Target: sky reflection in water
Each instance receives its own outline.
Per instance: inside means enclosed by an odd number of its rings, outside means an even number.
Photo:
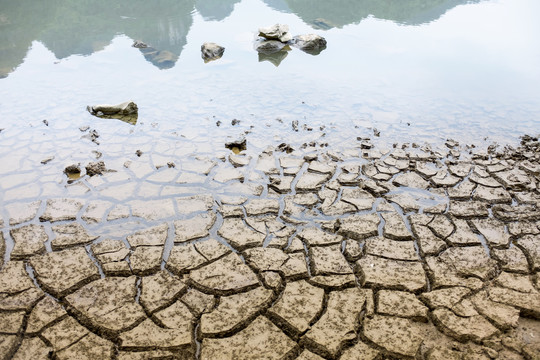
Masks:
[[[468,142],[478,142],[487,137],[488,141],[515,142],[520,134],[539,132],[540,100],[540,44],[535,38],[540,29],[535,13],[540,15],[540,3],[533,0],[502,0],[477,2],[412,0],[408,1],[325,1],[288,0],[113,2],[92,1],[82,4],[65,0],[46,3],[27,0],[0,4],[0,31],[6,35],[0,43],[0,73],[6,77],[0,80],[0,128],[34,126],[46,117],[56,132],[90,124],[103,133],[126,135],[132,131],[141,136],[168,136],[174,132],[192,140],[222,143],[224,137],[249,128],[255,146],[260,148],[284,141],[299,143],[320,138],[323,133],[295,134],[290,131],[290,122],[297,120],[315,129],[325,125],[324,137],[332,145],[354,144],[356,137],[372,135],[370,127],[376,127],[387,141],[439,141],[451,137]],[[316,57],[294,49],[268,60],[252,49],[257,28],[274,23],[288,23],[293,34],[318,33],[327,39],[329,47]],[[93,118],[84,110],[88,104],[116,103],[134,100],[141,110],[135,132],[125,123]],[[200,58],[200,45],[207,40],[226,47],[224,58],[207,64]],[[145,57],[139,49],[131,47],[133,40],[142,40],[157,50],[158,57]],[[242,127],[216,127],[217,120],[228,125],[234,118],[242,120]]]

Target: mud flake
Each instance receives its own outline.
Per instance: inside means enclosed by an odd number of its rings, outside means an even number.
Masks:
[[[186,290],[187,286],[182,280],[170,274],[166,271],[161,271],[156,274],[151,276],[143,277],[141,281],[141,289],[140,302],[145,309],[151,313],[175,300],[181,294]]]
[[[280,299],[269,309],[269,314],[292,332],[296,334],[304,333],[310,326],[322,308],[324,294],[324,290],[313,286],[303,280],[295,282],[291,282],[287,284]]]
[[[66,301],[79,313],[89,320],[92,325],[101,329],[106,332],[115,332],[122,331],[129,328],[146,317],[141,306],[135,302],[135,297],[137,292],[136,285],[136,278],[133,276],[128,278],[118,277],[109,277],[95,281],[83,287],[74,293],[66,297]]]
[[[260,287],[245,293],[221,297],[219,304],[212,312],[203,314],[201,318],[201,331],[204,336],[215,336],[226,333],[246,325],[272,301],[273,295],[272,291]]]
[[[30,261],[35,270],[36,277],[43,287],[49,292],[59,297],[64,296],[81,286],[99,278],[99,273],[97,268],[88,256],[86,252],[83,248],[75,248],[33,257]]]
[[[240,259],[236,254],[230,254],[201,268],[191,271],[189,275],[191,281],[204,288],[214,292],[222,293],[239,292],[250,288],[255,287],[259,284],[256,276]]]
[[[375,315],[373,318],[366,319],[364,326],[364,334],[369,340],[391,352],[402,355],[412,357],[416,354],[423,341],[423,332],[420,326],[408,319]]]
[[[359,326],[358,319],[366,301],[365,295],[360,289],[354,288],[341,291],[331,292],[328,301],[327,310],[323,315],[301,339],[305,345],[328,355],[334,357],[340,352],[345,342],[356,338],[356,332]]]
[[[202,340],[201,357],[202,360],[220,359],[225,360],[257,360],[261,359],[270,360],[279,360],[291,355],[297,348],[296,343],[291,340],[272,323],[263,316],[259,316],[256,320],[251,323],[248,327],[235,335],[230,337],[218,339],[212,339],[206,338]]]

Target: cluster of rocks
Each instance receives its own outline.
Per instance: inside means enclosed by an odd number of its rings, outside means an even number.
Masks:
[[[288,25],[278,24],[268,27],[259,29],[259,37],[255,43],[255,48],[259,54],[259,61],[269,61],[278,66],[288,54],[292,46],[312,55],[317,55],[325,49],[327,44],[326,40],[322,37],[318,35],[312,34],[293,36],[289,33],[289,29]]]
[[[53,358],[64,359],[360,359],[537,359],[540,350],[540,164],[538,140],[526,137],[521,147],[499,155],[466,152],[457,142],[448,141],[446,153],[418,147],[398,146],[389,150],[378,149],[365,138],[357,151],[297,152],[284,146],[262,152],[257,158],[231,153],[227,162],[202,160],[159,171],[171,182],[186,184],[210,178],[227,190],[191,196],[165,196],[113,202],[100,198],[62,198],[5,205],[6,221],[0,220],[0,258],[9,260],[0,268],[0,356],[7,359]],[[141,219],[148,227],[110,238],[95,235],[99,229],[123,219]]]
[[[326,40],[321,36],[313,34],[299,35],[294,37],[290,34],[288,25],[276,24],[274,26],[259,28],[258,37],[255,43],[255,49],[259,54],[259,61],[269,61],[278,66],[287,55],[287,52],[290,51],[292,46],[312,55],[317,55],[325,49],[327,44]],[[219,59],[223,56],[225,48],[215,43],[207,42],[201,46],[201,55],[205,63]]]

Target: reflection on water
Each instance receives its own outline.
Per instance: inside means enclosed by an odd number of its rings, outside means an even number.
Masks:
[[[105,48],[117,34],[124,34],[135,40],[140,40],[148,44],[149,48],[141,50],[147,60],[162,70],[173,67],[186,44],[186,38],[193,21],[192,16],[196,10],[205,20],[222,20],[230,16],[239,0],[159,0],[155,1],[129,0],[106,1],[102,0],[77,1],[73,0],[52,0],[45,2],[36,0],[0,1],[0,78],[5,77],[22,62],[33,40],[41,41],[59,60],[75,54],[88,55]],[[458,5],[472,2],[467,0],[393,0],[389,1],[369,0],[263,0],[267,5],[277,10],[295,14],[315,29],[325,30],[359,22],[370,15],[404,24],[419,24],[435,20],[448,10]],[[267,59],[276,65],[282,61],[287,53],[282,53]]]

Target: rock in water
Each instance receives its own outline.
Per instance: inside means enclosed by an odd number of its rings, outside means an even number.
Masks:
[[[301,50],[305,52],[313,55],[317,55],[325,49],[327,45],[327,41],[322,37],[318,35],[314,34],[303,35],[295,36],[294,41],[295,39],[295,46]]]
[[[137,105],[133,102],[126,102],[116,105],[103,105],[87,106],[87,110],[93,115],[97,117],[111,119],[118,119],[134,126],[137,122],[138,116],[138,109]]]
[[[276,24],[269,27],[263,28],[259,28],[259,35],[269,40],[278,40],[284,43],[288,42],[292,40],[292,35],[290,35],[288,25]]]
[[[92,176],[97,175],[101,175],[106,171],[106,167],[105,162],[101,161],[99,162],[90,162],[86,167],[86,171],[87,175]]]
[[[205,62],[206,63],[210,61],[216,60],[222,57],[225,50],[225,48],[215,43],[207,42],[205,42],[201,47],[201,49],[202,57]]]
[[[262,41],[257,41],[255,44],[255,50],[259,52],[259,53],[270,54],[280,51],[286,47],[287,46],[283,43],[279,41],[275,40],[264,40]]]
[[[138,113],[138,109],[137,105],[133,102],[125,102],[120,104],[114,105],[103,104],[101,105],[87,106],[87,110],[93,115],[130,115]]]

